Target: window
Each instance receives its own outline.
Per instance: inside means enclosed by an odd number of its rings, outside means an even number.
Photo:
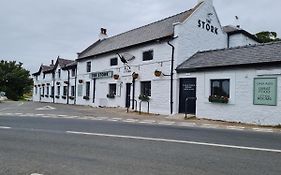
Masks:
[[[39,93],[38,92],[38,87],[36,85],[35,90],[35,94]]]
[[[63,86],[63,95],[66,96],[67,94],[67,86]]]
[[[75,86],[71,86],[71,96],[75,96]]]
[[[110,60],[110,66],[114,66],[118,65],[118,59],[117,58],[113,58],[111,59]]]
[[[54,96],[54,86],[52,86],[51,89],[51,95]]]
[[[143,61],[153,60],[153,50],[151,50],[143,52]]]
[[[71,69],[71,76],[74,77],[75,77],[76,73],[75,69]]]
[[[78,85],[78,94],[76,94],[80,97],[83,96],[83,85]]]
[[[45,93],[45,87],[41,88],[43,89],[42,94],[44,97]]]
[[[49,95],[49,86],[47,86],[47,91],[46,89],[47,93],[46,91],[47,95]]]
[[[211,80],[211,95],[213,96],[217,95],[215,96],[222,96],[230,98],[228,97],[230,97],[229,93],[230,95],[230,80],[228,79],[222,79],[218,80]]]
[[[143,81],[145,82],[141,82],[141,95],[150,96],[151,96],[151,81]]]
[[[58,69],[58,78],[61,78],[61,69]]]
[[[87,64],[86,66],[86,70],[87,72],[91,72],[91,62],[87,62],[86,64]]]
[[[43,79],[45,79],[46,74],[43,74]]]
[[[57,95],[60,96],[60,86],[57,86]]]
[[[113,94],[116,95],[116,84],[109,84],[109,94]]]
[[[38,76],[36,76],[36,81],[38,81]]]
[[[86,96],[89,97],[90,95],[90,82],[86,82]]]
[[[52,73],[52,78],[55,79],[55,73]]]

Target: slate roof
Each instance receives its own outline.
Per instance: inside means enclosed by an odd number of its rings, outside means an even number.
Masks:
[[[205,69],[224,67],[230,67],[248,65],[264,64],[262,65],[277,63],[281,63],[281,42],[273,42],[275,43],[262,44],[232,48],[228,49],[213,50],[200,52],[197,53],[177,67],[177,72],[190,72]]]
[[[182,22],[186,20],[202,3],[200,3],[192,9],[164,19],[129,31],[112,37],[107,38],[103,40],[99,40],[86,49],[82,52],[78,54],[78,60],[92,56],[94,56],[121,49],[140,44],[145,43],[151,41],[162,39],[168,37],[172,37],[174,33],[174,28],[173,24],[178,22]]]
[[[61,58],[58,57],[56,62],[55,65],[51,65],[49,66],[45,65],[41,65],[39,71],[35,73],[31,74],[35,76],[38,75],[40,75],[41,71],[42,72],[46,74],[48,74],[54,72],[58,65],[60,65],[61,69],[62,68],[68,67],[68,65],[73,64],[77,64],[76,61],[72,60],[65,59]],[[73,66],[75,65],[70,65]]]
[[[54,66],[52,65],[53,66],[41,65],[38,72],[31,74],[35,76],[38,75],[40,75],[41,72],[44,72],[52,70]]]

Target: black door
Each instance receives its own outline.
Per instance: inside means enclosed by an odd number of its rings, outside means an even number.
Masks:
[[[126,97],[125,101],[126,99],[125,104],[126,108],[129,108],[130,107],[131,95],[131,83],[127,83],[126,86]]]
[[[179,113],[195,114],[196,112],[196,78],[188,78],[184,79],[180,79],[180,86],[179,109]]]

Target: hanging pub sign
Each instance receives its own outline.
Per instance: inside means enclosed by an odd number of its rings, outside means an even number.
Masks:
[[[259,105],[276,106],[277,104],[277,78],[255,78],[254,81],[254,105]]]
[[[218,35],[218,27],[216,27],[210,24],[210,21],[207,20],[205,21],[199,19],[198,22],[198,27],[206,30],[207,31],[215,34]]]
[[[107,71],[103,72],[97,72],[90,74],[90,78],[93,79],[97,79],[108,78],[112,78],[113,76],[113,71]]]

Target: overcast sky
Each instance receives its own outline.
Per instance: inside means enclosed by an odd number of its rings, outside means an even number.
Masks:
[[[49,64],[51,59],[56,59],[57,56],[69,59],[77,59],[76,53],[83,50],[98,39],[98,35],[101,27],[107,28],[110,36],[138,27],[192,8],[198,1],[196,0],[98,0],[0,0],[0,59],[19,61],[24,63],[24,67],[33,72],[37,71],[39,67],[42,63]],[[240,26],[252,33],[267,30],[276,32],[281,35],[281,1],[277,0],[214,0],[214,5],[216,9],[222,25],[236,24],[234,18],[236,15],[240,17]]]

